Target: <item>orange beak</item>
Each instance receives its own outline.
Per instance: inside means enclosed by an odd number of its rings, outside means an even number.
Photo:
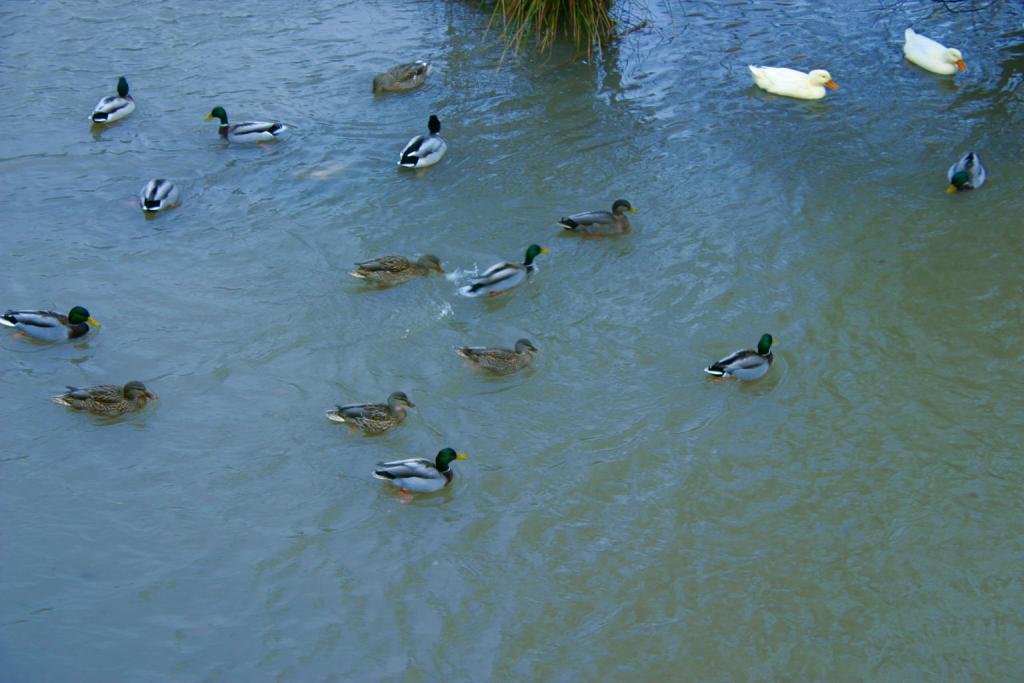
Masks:
[[[832,80],[830,80],[824,85],[829,88],[835,90],[839,89],[838,88],[837,84]]]
[[[956,61],[956,65],[960,71],[966,71],[967,69],[965,62],[961,59]]]
[[[157,400],[157,396],[147,391],[146,394],[147,398],[151,400]]]

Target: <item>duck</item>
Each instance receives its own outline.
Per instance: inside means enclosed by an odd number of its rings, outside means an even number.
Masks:
[[[569,231],[595,237],[630,232],[630,222],[626,212],[639,213],[626,199],[618,199],[613,203],[611,212],[601,210],[576,213],[559,219],[558,225]]]
[[[357,269],[349,274],[355,277],[382,286],[389,286],[404,283],[418,276],[425,276],[432,272],[443,273],[439,259],[431,254],[425,254],[414,262],[402,256],[391,255],[355,263]]]
[[[550,253],[549,250],[536,244],[531,244],[526,251],[524,263],[520,264],[503,262],[493,265],[473,280],[470,284],[460,288],[459,292],[467,297],[497,296],[511,289],[525,281],[537,268],[532,262],[538,255]]]
[[[950,184],[947,188],[948,193],[959,191],[978,189],[984,184],[987,176],[985,169],[978,154],[974,152],[969,152],[963,156],[948,169],[947,177]]]
[[[721,377],[731,377],[746,381],[758,379],[766,374],[773,361],[773,355],[770,349],[775,340],[771,334],[766,333],[761,336],[756,349],[746,349],[736,351],[703,370],[710,375]]]
[[[0,318],[0,325],[16,328],[29,337],[52,342],[83,339],[95,328],[100,327],[100,323],[93,318],[87,309],[81,306],[75,306],[65,315],[54,311],[38,310],[7,310]]]
[[[52,398],[55,403],[78,410],[84,410],[101,416],[114,417],[130,412],[141,411],[146,405],[148,400],[156,400],[157,396],[148,391],[144,384],[138,381],[131,381],[124,385],[107,384],[86,388],[67,387],[68,391]]]
[[[348,424],[352,429],[360,428],[369,433],[382,433],[400,424],[406,418],[407,412],[404,407],[416,407],[403,392],[393,392],[388,398],[387,404],[356,404],[340,406],[326,412],[326,417],[332,421]]]
[[[420,87],[432,70],[431,64],[422,60],[396,65],[375,76],[373,80],[373,93],[405,91]]]
[[[905,33],[905,39],[903,51],[907,60],[926,70],[937,74],[948,75],[967,70],[962,54],[957,48],[949,48],[932,39],[917,33],[911,28],[906,28]]]
[[[179,191],[173,183],[165,179],[153,179],[146,184],[140,194],[140,205],[144,213],[150,214],[178,206]]]
[[[93,123],[102,124],[112,123],[125,117],[134,111],[136,106],[134,100],[129,94],[129,87],[125,77],[121,76],[118,81],[117,88],[117,96],[105,96],[98,102],[89,118]]]
[[[828,71],[821,69],[815,69],[807,73],[787,68],[748,65],[756,86],[770,93],[801,99],[815,100],[825,98],[825,88],[838,89],[837,85],[832,79]]]
[[[465,358],[478,367],[495,372],[508,373],[520,370],[530,365],[534,359],[534,354],[539,351],[530,340],[524,338],[517,340],[513,349],[501,347],[486,347],[456,346],[455,351],[458,355]]]
[[[265,142],[277,139],[280,134],[289,129],[284,124],[277,122],[245,122],[229,125],[227,114],[223,107],[217,106],[204,118],[208,121],[216,117],[220,120],[219,133],[221,137],[232,142]]]
[[[447,447],[438,452],[434,461],[423,458],[416,458],[385,462],[378,462],[377,469],[373,473],[374,478],[387,481],[404,493],[429,493],[438,491],[449,485],[455,477],[450,465],[454,460],[468,460],[466,455],[457,453],[454,449]]]
[[[423,168],[431,166],[439,162],[445,154],[447,149],[447,143],[439,134],[441,127],[441,123],[436,115],[430,115],[428,122],[428,135],[418,135],[413,137],[402,150],[398,164],[402,168]]]

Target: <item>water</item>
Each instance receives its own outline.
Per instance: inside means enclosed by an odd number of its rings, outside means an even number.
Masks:
[[[288,9],[272,3],[169,6],[109,1],[4,6],[0,89],[4,112],[3,307],[88,307],[104,328],[85,344],[45,347],[3,335],[0,495],[0,670],[4,681],[711,681],[744,680],[1006,681],[1024,676],[1021,580],[1022,280],[1021,8],[1010,3],[958,14],[933,3],[692,3],[654,8],[653,31],[636,33],[595,65],[572,59],[568,50],[506,62],[475,5],[445,1],[313,2]],[[447,444],[469,454],[448,491],[407,503],[369,475],[376,460],[431,455]],[[63,386],[142,379],[161,399],[144,413],[110,424],[48,403]],[[783,100],[752,88],[747,62],[828,68],[841,88],[819,103]],[[346,274],[357,258],[432,252],[455,274],[373,292]],[[532,241],[549,248],[532,283],[498,302],[456,296],[467,275],[500,259],[518,259]],[[404,390],[419,408],[393,433],[368,438],[322,419],[334,403],[378,400]],[[700,368],[768,331],[778,338],[775,367],[764,380],[746,385],[711,383]],[[541,349],[534,368],[507,378],[488,378],[463,367],[453,344],[508,344],[525,335]],[[608,206],[620,196],[642,210],[629,237],[589,241],[559,234],[553,222],[566,213]],[[902,30],[908,25],[962,49],[970,71],[950,81],[902,62]],[[280,119],[293,128],[284,142],[262,148],[224,145],[203,116],[219,104],[235,119]],[[399,149],[434,112],[442,119],[449,156],[421,176],[394,168]],[[373,98],[371,76],[395,62],[430,56],[437,68],[419,92]],[[139,107],[127,120],[92,136],[85,116],[125,73]],[[990,182],[976,194],[945,195],[945,169],[968,148],[982,153]],[[150,177],[174,178],[183,192],[180,209],[145,221],[133,200]]]

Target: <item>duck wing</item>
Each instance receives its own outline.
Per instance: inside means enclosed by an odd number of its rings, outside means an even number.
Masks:
[[[405,166],[415,166],[416,162],[420,156],[420,149],[426,139],[426,135],[417,135],[412,138],[403,149],[400,155],[400,159],[399,164]]]
[[[108,96],[102,98],[97,104],[89,118],[95,122],[103,122],[108,120],[111,116],[133,104],[131,100],[117,96]]]
[[[734,352],[705,369],[708,374],[719,376],[737,369],[752,368],[757,367],[765,362],[763,358],[754,349],[743,349]]]
[[[22,325],[31,328],[54,328],[68,325],[67,316],[54,311],[34,310],[7,310],[0,319],[0,323],[11,327]]]
[[[527,268],[521,264],[505,263],[500,263],[491,267],[479,276],[473,280],[472,284],[468,286],[468,292],[474,293],[484,288],[488,288],[505,283],[511,283],[525,276]]]
[[[456,347],[456,353],[470,360],[478,362],[494,362],[505,363],[513,361],[518,357],[514,350],[498,347]]]
[[[373,476],[382,479],[414,479],[435,480],[444,476],[438,471],[434,462],[420,458],[386,462],[379,462]]]
[[[352,404],[354,405],[337,406],[335,411],[337,415],[343,418],[355,418],[359,419],[374,418],[389,413],[388,406],[383,404]]]
[[[276,135],[288,128],[279,122],[254,122],[250,121],[231,125],[230,130],[231,134],[238,136],[257,133],[269,133],[272,135]]]
[[[615,219],[612,213],[607,211],[589,211],[577,213],[561,218],[557,224],[568,230],[576,230],[596,225],[611,226],[615,224]]]
[[[409,260],[401,256],[391,255],[355,263],[359,270],[365,271],[398,273],[403,272],[409,268],[411,264]]]

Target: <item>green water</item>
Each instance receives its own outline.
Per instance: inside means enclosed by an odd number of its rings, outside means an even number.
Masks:
[[[1024,341],[1022,106],[1024,11],[1012,2],[956,14],[935,3],[685,3],[652,7],[651,25],[591,65],[563,50],[501,63],[502,49],[473,3],[413,0],[172,5],[101,0],[0,6],[0,90],[6,133],[1,157],[2,308],[87,306],[104,327],[87,343],[51,347],[0,334],[0,437],[0,680],[21,683],[73,681],[1006,681],[1024,678],[1021,349]],[[432,455],[448,444],[469,455],[444,493],[407,502],[370,474],[376,461]],[[109,423],[49,403],[65,384],[84,385],[140,379],[161,398],[143,413]],[[494,302],[457,296],[468,276],[537,242],[550,249],[532,282]],[[753,88],[746,63],[828,69],[841,88],[819,103],[780,99]],[[418,406],[401,428],[369,438],[323,419],[333,404],[382,400],[399,389]],[[347,274],[356,259],[437,253],[449,275],[368,291]],[[766,332],[777,337],[774,368],[759,382],[714,384],[700,369]],[[621,196],[640,209],[630,236],[590,241],[558,233],[560,215],[608,206]],[[541,350],[530,370],[497,379],[466,369],[453,344],[508,345],[526,336]],[[953,79],[931,75],[901,60],[902,31],[909,26],[963,50],[969,70]],[[235,119],[279,119],[291,127],[284,142],[260,148],[224,144],[203,116],[219,104]],[[442,119],[449,154],[423,175],[397,170],[398,151],[434,112]],[[430,57],[436,69],[420,91],[372,97],[372,75],[398,61]],[[127,120],[93,135],[85,117],[125,73],[139,107]],[[982,154],[990,181],[976,193],[945,194],[945,169],[970,148]],[[145,221],[134,198],[152,176],[176,181],[183,205]]]

